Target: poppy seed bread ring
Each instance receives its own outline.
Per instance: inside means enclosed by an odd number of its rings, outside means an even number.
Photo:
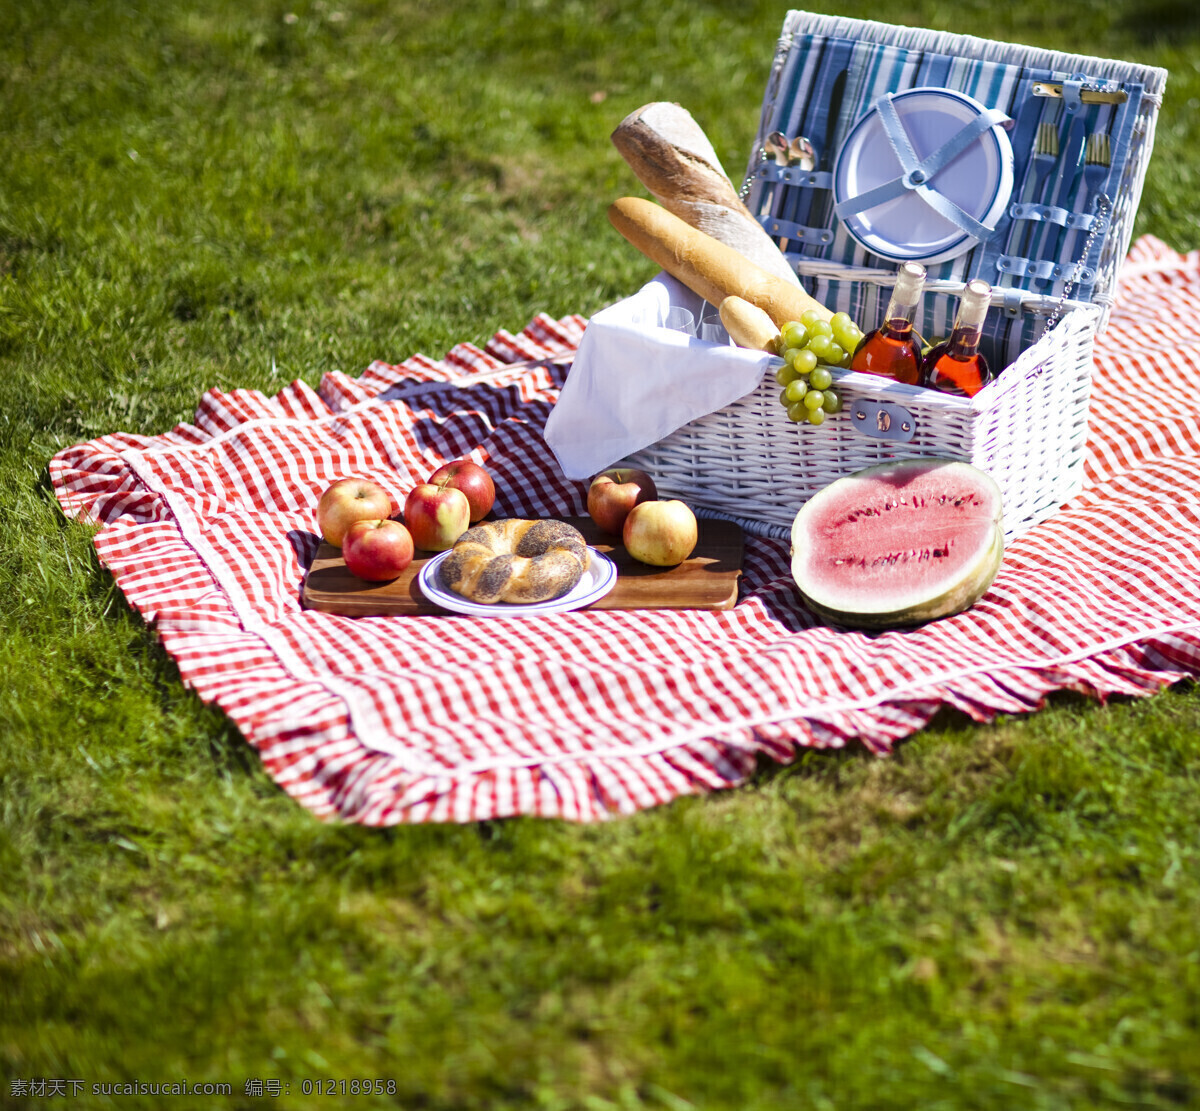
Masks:
[[[440,568],[440,578],[446,588],[476,603],[528,604],[552,600],[569,592],[580,580],[588,564],[589,554],[586,542],[579,531],[565,522],[553,520],[506,519],[474,526],[463,533]]]

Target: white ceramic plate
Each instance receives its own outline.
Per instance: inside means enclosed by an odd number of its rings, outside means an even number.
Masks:
[[[939,262],[959,256],[979,241],[932,208],[914,191],[906,189],[902,196],[849,216],[842,222],[850,235],[874,254],[895,261]],[[932,178],[929,186],[980,222],[992,226],[1008,205],[1013,186],[1013,152],[1007,133],[998,125],[989,130]],[[987,109],[984,105],[963,93],[937,88],[919,88],[895,95],[893,102],[919,160],[925,158]],[[859,196],[900,176],[902,170],[876,110],[872,109],[855,124],[837,157],[832,178],[835,203]]]
[[[439,579],[439,568],[451,552],[446,551],[428,561],[422,568],[418,576],[419,589],[434,603],[453,612],[479,617],[520,617],[568,611],[584,607],[601,598],[613,588],[617,579],[617,566],[611,559],[593,547],[589,547],[589,563],[580,580],[566,595],[545,602],[524,604],[482,604],[473,602],[443,587]]]

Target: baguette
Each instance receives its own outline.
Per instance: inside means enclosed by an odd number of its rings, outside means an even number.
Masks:
[[[753,263],[735,249],[694,228],[662,207],[641,198],[625,197],[613,202],[608,211],[610,221],[624,237],[660,267],[711,304],[718,306],[729,296],[739,296],[765,312],[778,328],[790,320],[797,320],[805,310],[814,310],[827,321],[833,314],[798,286],[793,286]]]
[[[611,135],[612,142],[650,193],[665,208],[694,227],[741,252],[752,261],[795,287],[800,285],[798,277],[778,247],[747,208],[727,176],[707,136],[687,110],[671,102],[653,102],[633,112],[622,121]]]
[[[778,353],[777,341],[780,336],[779,329],[764,311],[739,296],[728,296],[719,303],[719,314],[723,325],[737,345],[744,348],[767,351],[774,355]]]

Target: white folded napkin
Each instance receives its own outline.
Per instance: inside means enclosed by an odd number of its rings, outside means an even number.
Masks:
[[[718,410],[757,388],[773,357],[765,352],[712,344],[662,326],[671,306],[687,307],[699,324],[706,302],[667,273],[661,273],[637,293],[595,314],[589,321],[567,379],[545,426],[545,438],[567,478],[586,479],[699,417]]]

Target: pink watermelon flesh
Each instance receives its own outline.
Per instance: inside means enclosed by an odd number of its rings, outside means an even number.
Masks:
[[[839,480],[822,490],[799,511],[793,530],[793,574],[806,602],[821,615],[843,623],[876,626],[909,624],[956,612],[975,602],[994,578],[1003,551],[1001,493],[991,478],[967,464],[941,460],[915,460],[873,467]]]

